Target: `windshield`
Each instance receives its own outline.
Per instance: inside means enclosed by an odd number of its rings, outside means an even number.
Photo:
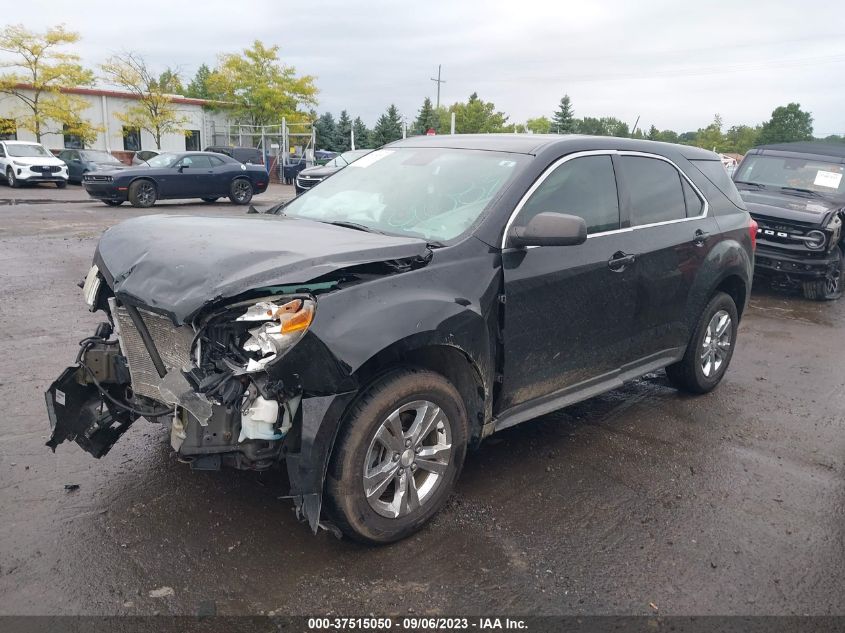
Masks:
[[[42,146],[37,144],[8,144],[6,147],[8,154],[13,157],[52,157],[53,155]]]
[[[749,183],[771,187],[801,189],[836,196],[845,196],[845,179],[843,179],[843,165],[810,158],[800,158],[760,155],[751,155],[746,157],[735,174],[734,179],[738,184]]]
[[[371,152],[371,150],[352,150],[344,153],[336,157],[327,163],[326,166],[335,167],[344,167],[365,155]]]
[[[163,153],[145,160],[150,167],[159,167],[157,168],[169,167],[175,163],[178,160],[179,156],[175,154]]]
[[[86,160],[104,164],[122,164],[121,162],[109,153],[104,151],[92,151],[88,150],[86,151],[80,152]]]
[[[528,160],[528,156],[495,152],[433,148],[402,148],[377,150],[361,158],[288,204],[283,211],[287,216],[327,222],[350,222],[362,225],[379,232],[422,237],[434,241],[450,240],[462,234],[482,215],[491,199],[499,192],[516,171],[516,166]]]

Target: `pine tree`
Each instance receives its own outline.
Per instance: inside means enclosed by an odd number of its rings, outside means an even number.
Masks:
[[[551,131],[560,134],[566,134],[573,133],[574,129],[574,112],[572,108],[570,96],[564,95],[560,102],[557,110],[552,117]]]
[[[434,108],[430,98],[426,97],[420,110],[412,131],[414,134],[425,135],[429,129],[433,129],[439,133],[439,118]]]
[[[333,116],[329,111],[320,116],[314,124],[316,135],[316,149],[330,151],[334,151],[337,144],[337,127]]]
[[[371,138],[373,147],[377,148],[401,138],[402,134],[401,118],[395,105],[391,104],[385,114],[380,116],[372,133]]]
[[[366,149],[371,148],[371,132],[362,121],[360,117],[356,117],[352,125],[352,129],[354,133],[355,143],[355,149]]]
[[[342,152],[349,151],[351,148],[351,141],[350,134],[352,127],[352,121],[346,110],[342,110],[337,122],[336,131],[336,147],[335,151]]]
[[[185,92],[186,96],[194,98],[205,99],[210,99],[211,97],[208,86],[208,80],[212,72],[206,64],[201,64],[194,77],[189,83]]]

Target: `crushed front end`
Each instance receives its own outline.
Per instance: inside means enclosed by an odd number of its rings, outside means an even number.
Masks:
[[[95,264],[84,283],[83,293],[91,311],[102,310],[108,317],[91,336],[81,341],[75,365],[67,368],[45,393],[52,434],[47,444],[54,450],[63,441],[73,441],[96,458],[102,457],[139,417],[170,426],[170,443],[181,459],[197,469],[212,470],[225,466],[253,470],[267,469],[282,461],[288,451],[300,452],[300,427],[303,389],[298,373],[279,361],[306,336],[316,311],[316,298],[309,292],[295,292],[289,287],[270,288],[208,311],[190,323],[176,324],[170,317],[151,308],[118,300]],[[315,340],[305,343],[297,356],[307,355],[314,363],[333,364],[323,346]],[[308,517],[315,526],[319,516],[319,504],[314,517]]]

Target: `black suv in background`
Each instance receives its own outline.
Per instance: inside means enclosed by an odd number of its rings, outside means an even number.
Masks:
[[[264,158],[260,149],[248,147],[222,146],[209,146],[203,151],[223,154],[235,159],[244,164],[264,165]]]
[[[845,267],[843,263],[843,223],[845,213],[845,144],[821,142],[803,142],[760,146],[749,151],[735,172],[734,180],[749,211],[758,224],[758,249],[755,262],[755,274],[776,285],[802,289],[805,298],[816,300],[833,300],[841,297],[845,283]]]
[[[294,501],[313,529],[332,524],[351,537],[371,543],[391,542],[414,533],[444,505],[461,470],[467,450],[495,432],[600,393],[661,368],[678,388],[702,394],[719,384],[734,354],[738,326],[751,290],[755,227],[717,155],[697,148],[619,138],[531,135],[463,135],[407,138],[366,155],[284,206],[244,217],[140,216],[108,229],[101,238],[82,291],[89,308],[104,313],[105,321],[81,345],[75,365],[67,368],[46,393],[53,448],[69,439],[99,458],[139,416],[169,426],[172,449],[198,469],[233,467],[258,471],[285,463]]]

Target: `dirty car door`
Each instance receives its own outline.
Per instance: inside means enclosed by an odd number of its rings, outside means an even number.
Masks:
[[[500,409],[505,409],[613,371],[621,364],[628,346],[636,296],[635,264],[624,259],[630,238],[627,232],[620,232],[619,203],[612,159],[608,154],[561,158],[561,163],[541,176],[514,219],[513,226],[524,226],[535,214],[550,211],[577,215],[585,219],[589,238],[582,244],[574,246],[544,246],[524,249],[508,248],[503,251],[505,299],[504,314],[504,374]]]
[[[693,284],[706,257],[716,240],[719,230],[713,217],[708,216],[703,196],[669,161],[657,156],[622,155],[617,158],[622,196],[625,203],[622,215],[632,228],[631,235],[638,253],[637,266],[639,297],[629,361],[633,362],[671,352],[682,353],[691,335],[689,309]]]

